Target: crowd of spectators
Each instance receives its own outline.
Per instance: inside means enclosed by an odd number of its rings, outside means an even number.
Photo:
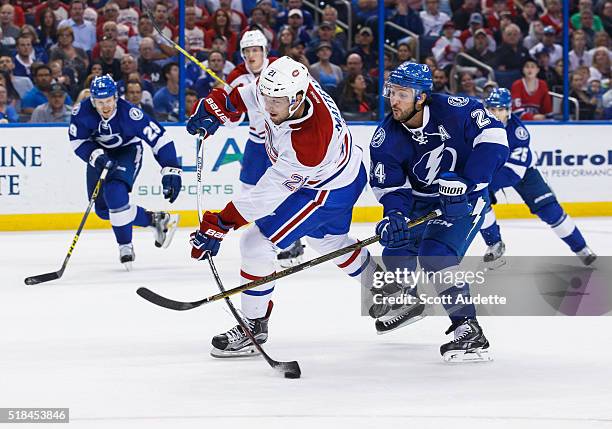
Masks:
[[[560,0],[385,0],[385,20],[393,24],[385,26],[384,76],[379,75],[377,42],[378,26],[378,0],[351,0],[350,10],[343,1],[319,0],[315,11],[301,0],[185,0],[185,48],[223,79],[240,63],[239,41],[244,32],[251,29],[260,29],[269,42],[269,54],[275,56],[288,55],[307,66],[313,76],[334,99],[349,120],[377,119],[378,81],[404,61],[415,60],[427,63],[433,70],[434,90],[459,96],[482,97],[495,85],[508,87],[513,93],[513,111],[525,119],[543,120],[557,117],[554,101],[548,91],[560,93],[563,89],[562,9]],[[36,1],[0,0],[0,122],[69,122],[70,106],[88,96],[88,86],[95,76],[110,74],[117,81],[120,95],[160,121],[178,121],[179,77],[178,52],[155,30],[154,23],[168,39],[179,40],[177,0],[142,0],[151,14],[138,9],[139,0],[58,0]],[[612,91],[610,87],[612,48],[612,0],[571,0],[571,43],[569,47],[570,96],[578,100],[580,119],[612,119]],[[184,102],[188,113],[195,101],[220,84],[188,60],[183,74],[188,88]]]

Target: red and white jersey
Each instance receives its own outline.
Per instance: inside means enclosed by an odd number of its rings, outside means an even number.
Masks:
[[[529,92],[524,79],[519,79],[512,84],[511,91],[513,102],[512,109],[512,113],[516,115],[522,120],[533,120],[534,114],[550,114],[552,111],[552,102],[546,81],[538,78],[538,84],[536,88],[533,92]]]
[[[262,116],[259,112],[248,112],[249,122],[249,138],[252,142],[263,144],[265,141],[265,131],[263,114]],[[247,85],[255,81],[257,77],[247,69],[246,64],[242,63],[236,67],[232,71],[228,76],[227,81],[232,90],[240,85]],[[276,58],[273,57],[269,58],[265,58],[262,69],[263,70],[268,67],[269,64],[276,60]],[[242,122],[244,119],[245,114],[243,114],[238,121],[231,123],[236,125]]]
[[[333,99],[323,91],[317,82],[311,79],[305,101],[305,113],[302,118],[285,121],[279,125],[275,125],[270,119],[264,108],[263,98],[257,89],[257,80],[246,85],[236,88],[230,95],[231,102],[241,111],[255,112],[262,116],[264,120],[266,150],[272,163],[255,186],[243,192],[231,203],[244,221],[251,222],[273,213],[276,208],[294,192],[302,188],[322,190],[333,190],[347,186],[355,180],[362,164],[362,150],[353,144],[349,130]],[[223,210],[234,219],[227,219],[237,223],[243,223],[230,207]]]

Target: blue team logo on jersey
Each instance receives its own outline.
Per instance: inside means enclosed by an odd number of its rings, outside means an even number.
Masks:
[[[448,98],[448,104],[455,107],[462,107],[468,104],[469,100],[469,98],[465,97],[456,96],[452,96]]]
[[[457,159],[457,153],[455,149],[450,147],[446,147],[442,144],[436,148],[424,154],[413,168],[413,173],[419,181],[428,186],[436,182],[439,172],[454,171]]]
[[[131,107],[129,111],[129,116],[132,120],[137,121],[141,120],[143,117],[143,112],[139,109],[135,107]]]
[[[523,127],[517,127],[515,131],[515,135],[517,139],[522,140],[527,140],[529,138],[529,134],[527,130]]]
[[[72,110],[72,115],[75,116],[79,113],[81,107],[81,103],[76,103],[78,104],[75,104]]]
[[[385,139],[386,133],[384,129],[383,128],[379,128],[377,132],[374,135],[371,142],[371,146],[375,148],[381,146]]]

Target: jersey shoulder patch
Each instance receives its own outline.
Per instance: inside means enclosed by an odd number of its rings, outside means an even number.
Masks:
[[[144,116],[142,111],[139,108],[135,107],[131,107],[129,111],[129,118],[135,121],[140,121],[143,117]]]
[[[71,115],[76,116],[80,111],[81,107],[81,103],[80,102],[76,104],[73,106]]]
[[[381,146],[384,141],[386,136],[386,132],[384,128],[383,129],[382,127],[377,130],[372,138],[371,143],[372,148],[377,148]]]
[[[452,96],[448,97],[448,103],[450,106],[457,107],[462,107],[467,105],[469,101],[468,97],[455,96]]]
[[[527,129],[522,126],[520,126],[516,128],[514,133],[516,138],[523,141],[527,140],[529,138],[529,134],[527,130]]]

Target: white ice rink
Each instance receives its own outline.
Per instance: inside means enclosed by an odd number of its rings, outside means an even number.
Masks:
[[[150,231],[135,232],[136,270],[126,273],[117,260],[117,249],[111,231],[84,231],[62,280],[26,288],[23,277],[58,269],[74,232],[0,233],[0,407],[70,407],[71,428],[346,428],[376,427],[395,428],[612,428],[612,317],[481,318],[496,361],[483,364],[448,365],[441,361],[438,350],[449,322],[445,317],[430,317],[414,325],[383,336],[376,336],[371,319],[359,316],[359,288],[331,263],[303,272],[278,282],[267,350],[277,360],[299,360],[303,375],[298,381],[281,378],[259,358],[244,360],[216,360],[209,356],[210,337],[236,324],[221,302],[181,313],[157,307],[135,295],[138,286],[145,286],[174,299],[197,299],[218,292],[206,263],[189,260],[188,230],[179,230],[170,249],[155,249]],[[534,220],[500,222],[509,255],[569,255],[569,251],[544,224]],[[612,255],[612,218],[586,219],[575,219],[593,249],[600,255]],[[238,285],[238,232],[225,239],[216,263],[227,288]],[[351,233],[362,239],[372,234],[372,225],[356,224]],[[469,254],[482,254],[484,245],[478,237]]]

